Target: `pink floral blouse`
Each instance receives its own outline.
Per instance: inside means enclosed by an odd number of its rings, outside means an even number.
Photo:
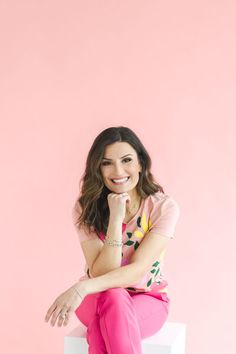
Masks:
[[[160,192],[156,192],[155,194],[149,195],[145,200],[143,198],[139,209],[133,218],[127,223],[122,223],[122,239],[123,243],[122,250],[122,262],[121,266],[127,265],[132,255],[142,242],[143,238],[148,237],[148,233],[154,233],[158,238],[158,234],[171,238],[174,238],[175,228],[179,217],[180,211],[178,204],[172,197]],[[165,249],[152,265],[151,269],[146,274],[139,282],[126,289],[132,292],[147,292],[152,291],[165,294],[167,295],[168,285],[163,273],[163,267],[166,250]],[[96,233],[89,234],[76,227],[77,234],[80,242],[97,237]],[[84,274],[80,279],[89,279],[88,267],[85,262]],[[101,233],[99,237],[104,242],[105,235]],[[74,215],[72,220],[75,220]]]

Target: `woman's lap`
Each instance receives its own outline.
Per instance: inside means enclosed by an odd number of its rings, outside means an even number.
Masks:
[[[150,336],[157,332],[163,325],[167,319],[169,310],[170,300],[165,294],[157,294],[152,292],[148,293],[134,293],[130,292],[125,289],[121,288],[113,288],[106,291],[101,292],[87,295],[81,303],[79,307],[74,311],[79,320],[87,327],[88,327],[90,321],[93,320],[94,316],[97,315],[98,303],[101,296],[103,297],[107,295],[109,296],[109,292],[113,291],[120,297],[122,302],[122,296],[130,296],[132,299],[132,303],[135,309],[136,316],[140,327],[141,338],[145,338]]]

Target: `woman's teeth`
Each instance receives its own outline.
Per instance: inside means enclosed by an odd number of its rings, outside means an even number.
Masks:
[[[127,178],[121,179],[115,180],[117,179],[113,179],[112,182],[116,184],[122,184],[127,182],[129,178],[128,176]]]

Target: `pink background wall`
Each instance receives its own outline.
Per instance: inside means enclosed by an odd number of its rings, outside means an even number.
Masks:
[[[178,201],[182,213],[176,230],[176,239],[171,243],[165,265],[165,274],[168,280],[172,305],[169,321],[187,322],[187,354],[235,353],[234,331],[236,310],[235,262],[236,233],[234,203],[236,196],[235,142],[236,86],[236,6],[233,0],[163,1],[30,1],[2,0],[0,4],[0,107],[1,125],[0,129],[1,185],[1,299],[0,303],[1,323],[1,352],[7,354],[22,354],[63,353],[63,336],[79,323],[75,315],[67,327],[52,327],[43,321],[46,311],[58,295],[72,285],[83,272],[84,259],[71,219],[71,209],[78,192],[78,183],[84,169],[87,153],[96,135],[109,126],[125,125],[134,130],[147,148],[153,160],[152,171],[167,192]]]

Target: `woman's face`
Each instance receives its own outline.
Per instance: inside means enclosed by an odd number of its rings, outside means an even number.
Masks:
[[[105,151],[101,165],[101,172],[105,186],[112,192],[117,193],[129,192],[135,188],[138,182],[139,178],[139,174],[142,168],[138,160],[138,157],[136,151],[129,143],[125,142],[117,142],[106,146]],[[123,179],[125,180],[120,182],[116,180]],[[111,181],[115,179],[116,181]]]

